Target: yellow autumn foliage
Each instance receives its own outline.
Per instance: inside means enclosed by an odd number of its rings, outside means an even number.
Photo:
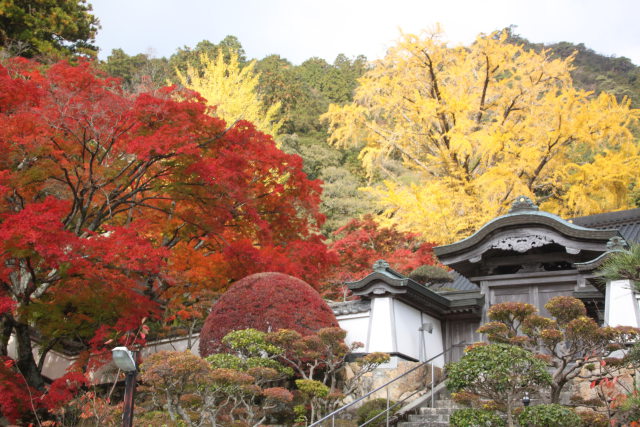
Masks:
[[[628,99],[618,103],[613,96],[604,93],[596,97],[573,87],[570,72],[573,58],[552,60],[546,52],[525,51],[521,46],[507,43],[505,33],[479,36],[471,46],[449,47],[438,33],[419,35],[403,34],[400,41],[360,79],[353,103],[344,106],[332,105],[323,117],[330,125],[330,142],[341,147],[363,146],[359,156],[368,173],[374,175],[386,159],[401,160],[405,166],[419,173],[420,179],[408,185],[390,180],[382,186],[367,189],[378,196],[385,209],[379,220],[384,224],[394,223],[403,230],[422,233],[428,239],[446,243],[468,236],[492,218],[507,212],[510,202],[519,195],[529,196],[544,209],[565,217],[576,216],[627,208],[630,188],[636,182],[639,163],[638,150],[629,128],[637,119],[639,112],[630,108]]]
[[[215,114],[231,125],[240,120],[246,120],[252,122],[260,131],[273,136],[277,135],[283,121],[278,118],[281,106],[279,102],[267,107],[260,98],[257,91],[259,80],[259,75],[255,70],[255,60],[241,68],[237,52],[231,51],[226,62],[222,48],[216,58],[211,58],[206,55],[200,57],[202,68],[189,66],[185,74],[176,69],[177,75],[181,84],[188,88],[198,92],[206,99],[208,104],[215,107]]]

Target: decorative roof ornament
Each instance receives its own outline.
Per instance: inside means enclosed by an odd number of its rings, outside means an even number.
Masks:
[[[526,196],[518,196],[513,202],[509,211],[509,213],[515,213],[527,211],[538,211],[539,207],[529,198]]]
[[[389,263],[384,260],[378,260],[374,263],[373,268],[373,270],[377,272],[386,272],[386,269],[390,267]]]
[[[627,250],[629,246],[628,245],[625,239],[620,236],[615,236],[611,238],[610,238],[606,245],[608,251],[622,251]]]

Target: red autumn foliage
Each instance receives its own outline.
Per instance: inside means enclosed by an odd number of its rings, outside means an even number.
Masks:
[[[6,357],[0,357],[0,415],[4,416],[12,423],[16,423],[23,415],[27,414],[31,411],[30,404],[31,398],[23,380],[14,368],[14,361]]]
[[[339,261],[332,277],[334,282],[341,282],[357,280],[369,274],[375,261],[382,259],[386,260],[392,268],[404,274],[408,274],[422,265],[435,265],[436,261],[433,254],[434,243],[425,242],[420,240],[417,234],[398,231],[394,226],[390,228],[381,227],[376,223],[371,215],[367,215],[360,219],[354,219],[335,232],[336,239],[330,246],[331,251],[335,253]]]
[[[251,275],[233,284],[225,294],[216,302],[203,327],[200,336],[200,354],[204,357],[221,350],[221,340],[229,331],[251,328],[266,332],[282,329],[290,329],[307,336],[327,327],[338,327],[337,321],[332,311],[320,296],[310,285],[299,279],[285,274],[271,272]]]
[[[0,296],[0,315],[6,312],[11,312],[14,308],[16,304],[10,297],[2,296]]]
[[[263,390],[263,395],[268,399],[285,402],[291,402],[293,399],[293,394],[288,390],[282,387],[272,387]]]
[[[33,411],[43,408],[51,411],[59,409],[73,399],[80,390],[82,386],[88,383],[84,374],[77,372],[70,372],[52,382],[45,393],[31,387],[27,388],[26,381],[17,370],[13,360],[6,357],[0,357],[0,415],[5,417],[12,423],[16,423],[20,420],[26,420],[33,415]]]
[[[0,265],[0,310],[14,328],[2,330],[22,337],[20,346],[30,346],[29,327],[36,327],[45,341],[79,337],[87,350],[99,350],[106,341],[125,337],[127,331],[138,329],[142,318],[170,312],[193,318],[201,309],[200,300],[225,290],[230,283],[265,267],[300,276],[318,286],[327,264],[333,259],[317,234],[324,217],[319,212],[320,182],[307,180],[300,157],[283,153],[269,136],[257,131],[251,123],[241,121],[230,127],[215,115],[198,94],[176,87],[165,87],[152,93],[128,94],[116,79],[104,78],[88,62],[74,66],[63,62],[45,67],[23,60],[10,60],[0,68]],[[28,347],[17,362],[31,386],[44,390],[44,382]]]
[[[329,269],[338,262],[334,253],[328,252],[321,236],[313,236],[304,241],[293,241],[285,246],[268,246],[260,248],[255,247],[248,239],[236,241],[228,246],[223,252],[231,271],[242,272],[246,275],[268,271],[274,271],[287,274],[296,277],[301,277],[315,289],[319,289],[324,283],[324,276],[323,271]],[[293,263],[292,259],[306,260],[305,262]]]
[[[51,384],[47,393],[42,400],[43,400],[43,406],[49,410],[57,410],[73,399],[80,390],[82,386],[87,385],[88,382],[86,378],[82,373],[76,372],[70,372],[57,379]]]

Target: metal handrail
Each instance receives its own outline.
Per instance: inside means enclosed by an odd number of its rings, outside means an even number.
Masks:
[[[341,407],[308,426],[309,427],[315,427],[319,425],[330,418],[332,419],[332,426],[336,415],[350,407],[372,395],[374,393],[381,390],[418,369],[423,367],[428,364],[432,365],[434,360],[448,353],[454,349],[464,346],[465,342],[463,341],[459,343],[451,346],[447,349],[405,372],[397,377],[390,380],[384,384],[369,392],[357,399]],[[389,391],[387,388],[387,407],[385,411],[380,413],[363,425],[365,425],[369,422],[385,413],[387,414],[387,425],[388,427],[389,418],[388,416],[389,410],[393,408],[403,401],[417,393],[417,391],[406,397],[400,402],[396,402],[391,408],[389,405]],[[431,371],[432,373],[431,388],[433,392],[434,385],[433,376],[433,365]]]

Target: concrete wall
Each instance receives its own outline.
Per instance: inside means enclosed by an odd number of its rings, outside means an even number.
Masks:
[[[77,356],[70,356],[54,351],[49,351],[46,357],[43,365],[42,374],[49,379],[54,380],[64,375],[72,364],[77,360]],[[186,351],[189,345],[189,340],[185,337],[176,337],[176,338],[160,340],[147,343],[147,346],[143,349],[142,356],[143,359],[147,355],[166,350],[173,351]],[[95,383],[112,382],[112,372],[116,370],[115,366],[110,362],[93,375]],[[16,342],[13,336],[9,339],[8,350],[9,356],[15,359],[17,356]],[[194,334],[191,340],[191,353],[198,355],[199,334]],[[38,361],[40,348],[37,344],[33,343],[33,355]],[[107,354],[106,357],[111,357]]]

